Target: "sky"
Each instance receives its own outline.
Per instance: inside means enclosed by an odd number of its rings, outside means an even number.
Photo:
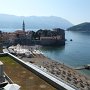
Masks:
[[[67,20],[76,25],[77,24],[85,22],[90,22],[90,0],[0,0],[0,14],[6,14],[20,16],[56,16],[61,17]]]

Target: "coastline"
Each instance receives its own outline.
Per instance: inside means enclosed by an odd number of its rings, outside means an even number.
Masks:
[[[87,77],[81,74],[75,70],[70,67],[67,66],[56,61],[52,60],[49,58],[48,58],[45,56],[41,54],[39,54],[35,55],[35,56],[31,58],[23,57],[18,57],[20,58],[24,61],[26,62],[33,63],[33,64],[38,66],[39,67],[43,70],[50,73],[63,80],[66,81],[66,82],[71,84],[72,85],[73,85],[78,88],[82,90],[89,90],[90,88],[89,89],[90,85],[90,78]]]
[[[48,56],[47,57],[44,53],[45,58],[46,56],[48,59],[59,63],[62,64],[63,64],[69,68],[73,69],[74,70],[80,74],[85,76],[86,77],[90,79],[90,74],[87,74],[83,71],[88,71],[86,69],[78,70],[76,70],[76,66],[72,66],[68,64],[64,63],[59,60],[51,59],[53,58],[48,58]],[[79,67],[78,65],[77,67]]]
[[[88,78],[90,79],[90,73],[88,73],[90,70],[88,71],[85,69],[81,69],[83,70],[75,70],[82,75],[83,75]],[[80,67],[78,66],[73,66],[69,64],[65,63],[63,64],[70,68],[75,69],[76,67]],[[51,58],[49,59],[57,62],[62,64],[64,63],[59,60],[56,60]],[[44,56],[48,57],[45,53]]]
[[[18,46],[13,46],[9,47],[9,49],[12,48],[14,48],[10,51],[14,50],[15,53],[14,54],[19,58],[25,62],[31,63],[37,66],[44,71],[51,74],[60,79],[61,79],[67,83],[72,85],[80,90],[90,90],[90,78],[87,77],[81,74],[75,70],[73,68],[69,67],[63,63],[63,64],[59,62],[53,60],[45,56],[44,55],[43,53],[38,50],[39,48],[39,46],[24,46],[16,45]],[[6,51],[8,50],[3,50]]]

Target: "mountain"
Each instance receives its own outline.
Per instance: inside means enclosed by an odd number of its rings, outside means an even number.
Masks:
[[[62,18],[54,16],[26,16],[28,17],[22,16],[17,16],[4,14],[0,14],[0,28],[12,28],[17,29],[18,28],[22,28],[22,24],[23,20],[24,20],[26,27],[26,29],[44,29],[59,28],[66,29],[72,26],[73,26],[73,24],[66,20]]]
[[[71,27],[66,30],[70,31],[90,31],[90,23],[88,22],[84,22],[86,23],[82,23]]]

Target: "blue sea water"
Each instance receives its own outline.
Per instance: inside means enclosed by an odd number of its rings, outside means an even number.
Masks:
[[[43,47],[42,50],[45,55],[50,58],[57,61],[65,64],[69,66],[74,68],[75,67],[81,66],[83,65],[90,64],[90,32],[80,32],[70,31],[66,31],[65,34],[66,34],[65,37],[67,39],[66,44],[65,46],[59,47],[51,47],[53,46],[47,47]],[[86,75],[90,76],[90,70],[81,70],[79,71],[83,74],[87,74]],[[69,40],[72,39],[72,41]]]
[[[50,58],[61,63],[63,63],[71,67],[76,67],[88,64],[90,64],[90,32],[80,32],[70,31],[66,31],[65,34],[65,38],[67,39],[66,44],[65,46],[59,47],[51,47],[53,46],[47,47],[43,47],[42,50],[45,55]],[[0,29],[1,30],[4,32],[9,32],[13,31],[11,32],[18,30],[22,30],[20,29],[12,29],[14,28],[10,29],[7,29],[3,28],[5,29]],[[81,73],[84,74],[88,75],[90,78],[90,71],[88,70],[80,70]],[[32,30],[36,31],[39,29],[28,29],[25,31]],[[69,40],[72,39],[72,41]]]

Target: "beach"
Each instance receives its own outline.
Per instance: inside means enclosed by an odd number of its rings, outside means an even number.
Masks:
[[[50,73],[50,74],[54,75],[59,78],[72,85],[80,89],[81,90],[90,90],[90,78],[80,74],[80,73],[73,69],[65,65],[58,62],[54,61],[49,58],[48,58],[41,54],[38,54],[34,55],[34,56],[30,58],[26,57],[21,57],[19,55],[19,58],[21,58],[23,61],[31,63],[39,67],[46,72]]]

